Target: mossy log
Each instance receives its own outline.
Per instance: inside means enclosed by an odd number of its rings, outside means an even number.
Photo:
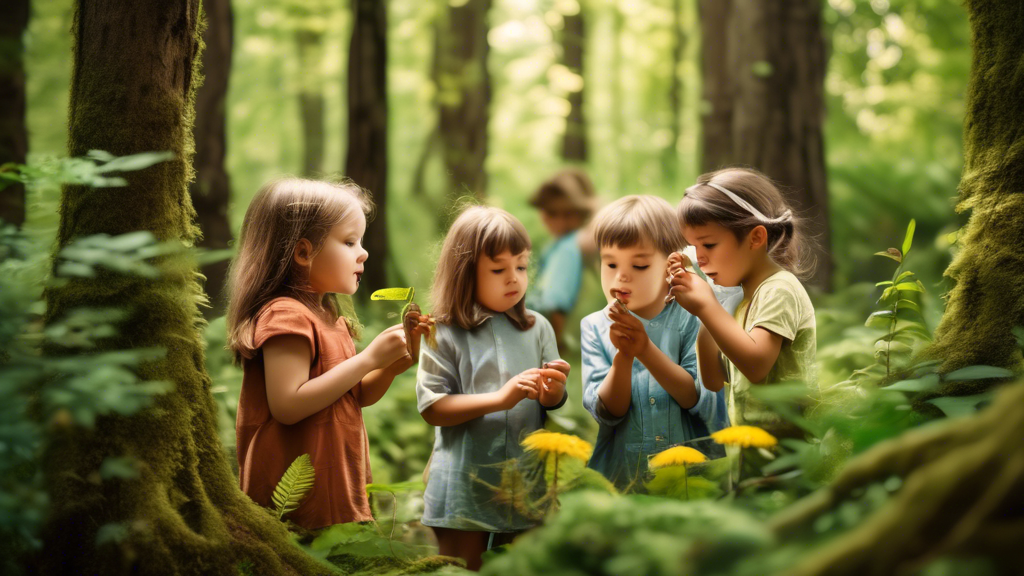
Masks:
[[[165,274],[157,281],[111,274],[88,280],[78,280],[47,290],[47,319],[52,322],[77,307],[117,307],[129,314],[118,335],[101,343],[103,349],[164,347],[166,358],[141,365],[140,378],[173,382],[174,388],[152,407],[130,417],[101,417],[92,430],[66,428],[54,433],[44,455],[44,472],[52,503],[37,569],[42,574],[239,574],[320,574],[332,572],[292,544],[283,525],[241,493],[218,438],[216,411],[204,365],[201,318],[196,304],[203,299],[194,266],[177,257],[159,263]],[[187,186],[192,177],[192,122],[201,32],[199,0],[144,0],[125,2],[78,0],[75,9],[75,44],[70,106],[69,154],[79,156],[94,148],[121,155],[170,149],[175,159],[128,175],[128,187],[97,190],[71,185],[62,191],[58,247],[84,235],[150,230],[163,241],[194,242],[198,234]],[[140,462],[138,478],[101,480],[95,472],[107,456],[130,456]],[[96,543],[100,527],[120,523],[124,537],[117,542]]]

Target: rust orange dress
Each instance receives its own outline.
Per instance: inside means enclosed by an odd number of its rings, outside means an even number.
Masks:
[[[255,358],[243,361],[243,381],[236,419],[237,452],[241,489],[261,506],[272,507],[272,493],[289,465],[302,454],[309,454],[315,470],[314,486],[297,509],[286,517],[308,529],[317,529],[338,523],[373,520],[364,486],[371,481],[367,436],[358,399],[361,382],[331,405],[295,424],[286,425],[274,419],[269,410],[262,353],[258,352]],[[295,299],[284,297],[271,300],[259,312],[256,317],[254,346],[259,348],[271,337],[285,333],[307,338],[312,354],[309,378],[317,377],[355,354],[355,347],[344,319],[339,319],[335,326],[326,324],[304,305]]]

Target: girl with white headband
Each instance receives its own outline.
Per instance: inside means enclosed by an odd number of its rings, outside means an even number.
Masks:
[[[749,394],[753,386],[803,381],[808,387],[808,398],[817,394],[816,356],[816,327],[813,305],[797,276],[807,272],[806,251],[797,218],[774,183],[756,170],[729,168],[700,176],[681,201],[676,212],[685,240],[696,248],[697,266],[720,286],[742,286],[743,300],[732,315],[716,299],[710,285],[685,267],[691,264],[686,256],[676,253],[670,260],[671,297],[703,323],[697,341],[699,368],[705,388],[718,391],[728,382],[727,404],[732,425],[755,425],[781,436],[800,436],[800,431]],[[724,367],[720,359],[720,352],[727,361]]]

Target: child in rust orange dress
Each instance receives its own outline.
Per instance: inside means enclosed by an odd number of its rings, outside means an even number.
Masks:
[[[228,345],[242,365],[244,375],[236,422],[237,452],[241,489],[260,505],[271,506],[271,494],[289,465],[302,454],[309,454],[315,471],[314,487],[289,519],[310,530],[338,523],[373,520],[364,486],[371,481],[368,454],[368,441],[360,409],[381,399],[395,377],[414,364],[407,352],[405,333],[401,324],[386,329],[357,355],[347,320],[340,316],[334,294],[352,294],[357,290],[368,254],[361,244],[370,202],[356,185],[287,178],[267,184],[257,193],[246,213],[241,233],[239,253],[232,265],[228,320]],[[417,339],[428,330],[421,322],[412,333]]]

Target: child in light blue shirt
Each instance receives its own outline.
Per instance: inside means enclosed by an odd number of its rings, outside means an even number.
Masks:
[[[584,318],[581,324],[581,341],[584,405],[599,424],[598,438],[588,466],[602,473],[619,488],[642,492],[648,457],[675,445],[687,444],[713,457],[725,455],[719,447],[706,440],[694,442],[728,425],[724,394],[705,390],[697,374],[695,345],[700,323],[695,317],[678,306],[666,304],[669,255],[685,246],[672,209],[665,200],[652,196],[628,196],[604,208],[595,219],[594,233],[601,260],[601,285],[610,306]]]

